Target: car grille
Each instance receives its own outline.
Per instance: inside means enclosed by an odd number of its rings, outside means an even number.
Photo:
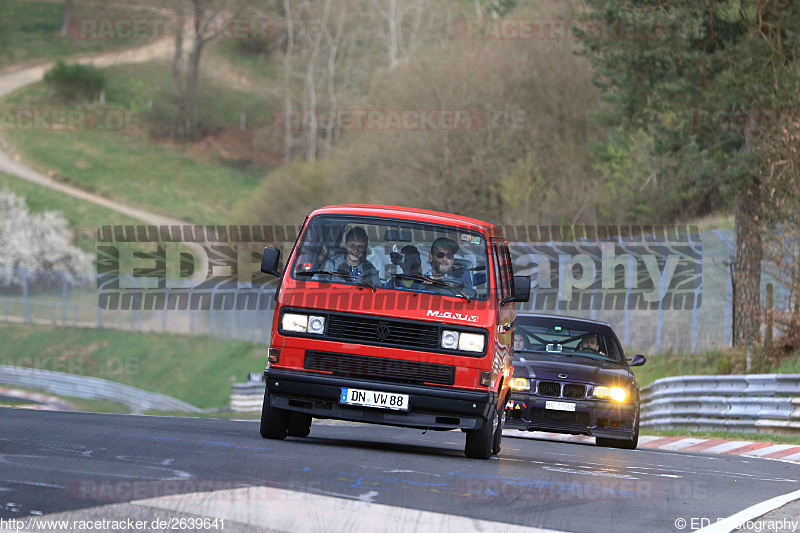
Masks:
[[[537,391],[539,395],[543,396],[556,397],[561,397],[561,388],[560,384],[556,382],[551,382],[543,381],[538,383],[538,387]]]
[[[585,397],[586,393],[586,386],[578,384],[573,384],[565,384],[563,390],[563,397],[573,399],[580,399]]]
[[[455,367],[447,365],[365,356],[307,351],[305,356],[304,369],[330,372],[338,376],[361,377],[405,382],[410,383],[433,383],[453,386],[455,378]]]
[[[552,423],[562,425],[588,427],[590,420],[589,413],[583,412],[573,412],[559,411],[537,408],[530,408],[530,422]]]
[[[568,383],[563,386],[563,390],[560,382],[540,381],[538,385],[537,391],[540,396],[559,398],[560,397],[572,399],[581,399],[585,397],[586,393],[586,386],[581,384]]]
[[[430,326],[418,324],[367,318],[361,316],[355,317],[331,314],[328,319],[327,337],[334,340],[349,341],[364,343],[374,343],[405,348],[431,350],[439,350],[439,327],[435,325]]]

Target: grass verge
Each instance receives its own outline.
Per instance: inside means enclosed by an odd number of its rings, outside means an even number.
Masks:
[[[184,336],[176,335],[0,323],[0,364],[57,371],[102,378],[177,398],[202,408],[220,407],[229,404],[230,383],[245,380],[248,373],[263,369],[265,358],[265,347],[247,342],[222,340],[203,336]]]
[[[684,375],[722,375],[729,374],[800,373],[800,354],[784,354],[766,353],[762,348],[753,350],[751,361],[751,370],[747,372],[747,356],[745,351],[731,349],[715,352],[709,352],[690,354],[667,352],[649,357],[647,362],[644,366],[632,368],[640,387],[644,387],[661,378]],[[630,353],[639,353],[632,350]]]

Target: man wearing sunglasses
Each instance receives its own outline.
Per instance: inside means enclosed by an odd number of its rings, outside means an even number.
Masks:
[[[432,244],[429,259],[433,268],[427,275],[435,279],[440,279],[448,282],[452,281],[454,286],[458,288],[464,287],[469,289],[473,288],[470,272],[455,265],[455,255],[459,249],[458,243],[446,237],[439,237]]]

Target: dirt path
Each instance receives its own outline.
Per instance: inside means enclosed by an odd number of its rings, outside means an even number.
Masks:
[[[187,223],[176,219],[159,215],[90,193],[78,188],[58,182],[30,168],[14,156],[3,150],[0,145],[0,171],[27,181],[88,201],[149,224],[164,225],[181,225]],[[173,41],[168,38],[142,47],[93,56],[78,58],[74,61],[84,64],[90,64],[101,68],[119,64],[146,62],[163,57],[169,57],[172,51]],[[44,74],[54,63],[49,63],[36,66],[5,74],[0,74],[0,98],[27,85],[41,81]]]

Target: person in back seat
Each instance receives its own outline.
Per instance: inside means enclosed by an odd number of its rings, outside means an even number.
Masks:
[[[400,265],[403,274],[414,276],[421,276],[421,257],[417,248],[412,245],[406,245],[400,251],[403,257]],[[417,290],[424,290],[425,286],[419,281],[398,277],[394,277],[386,283],[384,287],[394,289]]]

